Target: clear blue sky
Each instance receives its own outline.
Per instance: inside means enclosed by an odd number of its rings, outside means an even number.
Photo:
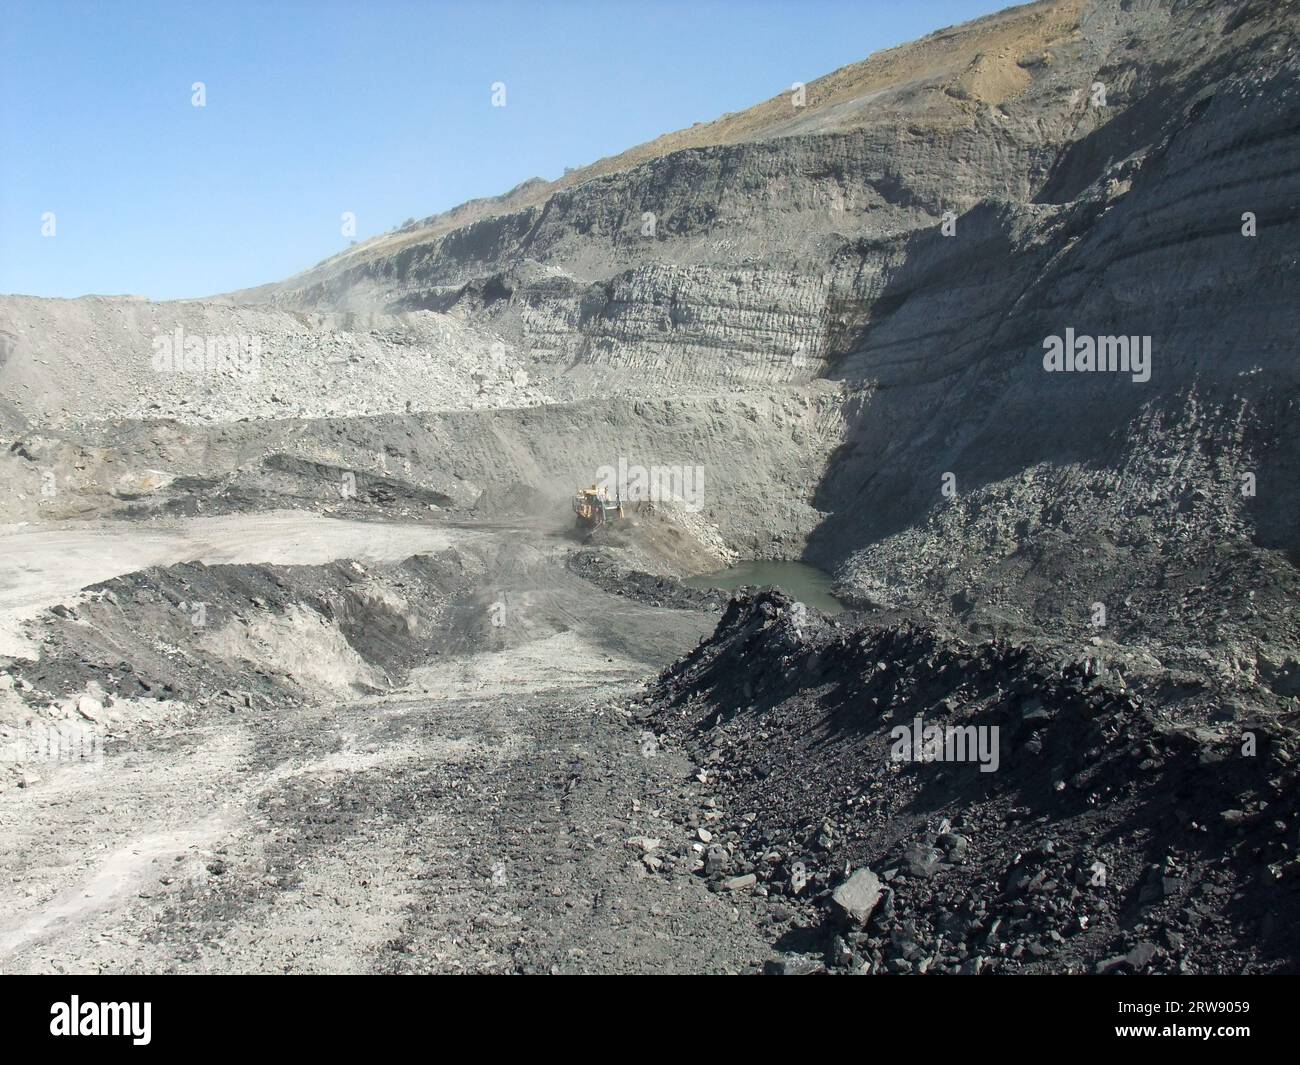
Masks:
[[[501,193],[533,175],[550,178],[668,131],[738,110],[881,49],[1007,6],[1004,0],[734,0],[476,3],[304,0],[185,2],[0,0],[0,292],[52,296],[131,293],[158,299],[209,295],[284,278],[346,247],[339,215],[355,212],[358,240],[473,198]],[[507,107],[491,107],[490,85],[506,83]],[[206,83],[206,107],[191,106],[191,84]],[[55,212],[56,236],[41,236],[43,213]]]

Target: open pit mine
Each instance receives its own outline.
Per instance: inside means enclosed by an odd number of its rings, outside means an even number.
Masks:
[[[1297,7],[1272,0],[1044,0],[930,34],[728,115],[363,241],[285,281],[198,299],[0,297],[0,967],[4,973],[291,973],[1262,974],[1300,971],[1300,79]]]

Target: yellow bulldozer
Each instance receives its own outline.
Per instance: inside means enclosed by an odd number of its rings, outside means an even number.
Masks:
[[[573,499],[573,507],[576,517],[576,525],[579,530],[592,531],[610,521],[624,518],[624,508],[620,499],[610,500],[608,488],[593,485],[589,488],[578,490]]]

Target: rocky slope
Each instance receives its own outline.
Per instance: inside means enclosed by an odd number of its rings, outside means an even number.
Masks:
[[[720,890],[744,878],[763,894],[788,954],[772,962],[779,973],[819,967],[868,972],[1256,972],[1293,967],[1297,949],[1295,728],[1272,723],[1229,721],[1207,704],[1202,718],[1161,709],[1168,697],[1102,654],[1061,654],[996,640],[970,645],[921,625],[854,626],[812,618],[785,597],[767,594],[732,602],[712,639],[665,672],[640,714],[672,747],[680,742],[701,766],[700,811],[713,813],[702,873]],[[900,756],[895,728],[910,734],[917,719],[927,728],[986,730],[980,761]]]
[[[138,299],[91,297],[74,301],[7,296],[2,302],[5,349],[0,361],[0,380],[6,396],[0,423],[75,431],[94,423],[146,419],[201,424],[452,409],[533,405],[552,399],[533,384],[502,340],[443,315],[315,314],[197,301],[154,303]]]

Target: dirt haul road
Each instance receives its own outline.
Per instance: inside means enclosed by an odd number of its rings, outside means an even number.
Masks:
[[[768,953],[748,901],[708,890],[689,870],[698,835],[695,766],[644,737],[629,720],[643,680],[713,627],[708,614],[653,608],[600,592],[563,569],[568,546],[560,542],[528,551],[509,579],[509,647],[495,651],[446,654],[411,672],[402,687],[378,694],[218,713],[196,707],[106,742],[102,765],[51,767],[35,785],[10,790],[0,813],[0,970],[5,972],[744,971]],[[188,522],[154,532],[104,526],[37,537],[24,529],[5,532],[4,607],[17,617],[108,571],[202,556],[212,561],[317,564],[340,553],[376,561],[455,545],[485,553],[513,550],[509,531],[349,522],[281,514]]]

